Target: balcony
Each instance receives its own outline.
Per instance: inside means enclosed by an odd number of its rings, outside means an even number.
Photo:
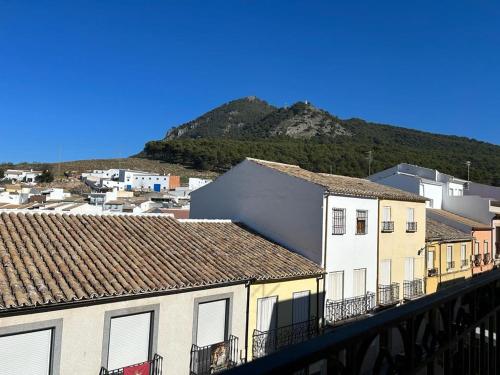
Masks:
[[[483,258],[483,262],[485,266],[486,265],[490,263],[491,261],[491,257],[489,253],[485,253]]]
[[[461,267],[464,268],[468,267],[468,260],[466,259],[462,259],[461,262]]]
[[[136,370],[135,374],[136,373],[141,374],[141,372],[148,375],[162,375],[162,371],[163,357],[157,354],[155,354],[151,360],[144,362],[117,369],[111,370],[102,367],[98,375],[123,375],[126,370],[129,373],[135,373],[132,371]]]
[[[474,257],[473,262],[475,267],[477,267],[481,266],[481,262],[482,258],[481,254],[478,254],[474,255]]]
[[[379,305],[384,306],[388,306],[396,304],[399,302],[399,283],[394,282],[389,285],[378,285],[378,301]]]
[[[407,222],[406,232],[411,233],[417,232],[417,222]]]
[[[207,375],[216,373],[227,369],[236,366],[238,359],[238,338],[231,335],[228,340],[218,343],[201,347],[193,344],[191,350],[190,375]]]
[[[447,264],[447,271],[455,268],[455,261],[448,261]]]
[[[252,355],[253,359],[262,357],[286,347],[290,345],[299,343],[310,339],[318,334],[318,319],[311,319],[311,320],[286,326],[268,331],[264,331],[254,330],[252,341]]]
[[[421,279],[416,279],[412,280],[407,280],[403,281],[403,295],[405,300],[411,300],[419,297],[423,295],[423,280]]]
[[[438,273],[438,269],[437,267],[433,267],[433,268],[428,269],[428,277],[432,277],[437,275]]]
[[[327,300],[326,305],[326,314],[325,318],[328,323],[332,325],[338,324],[340,322],[361,316],[369,312],[375,308],[375,293],[371,292],[367,292],[365,295],[335,301]]]
[[[382,224],[382,229],[381,227],[382,232],[387,233],[393,232],[394,230],[394,221],[383,221]]]

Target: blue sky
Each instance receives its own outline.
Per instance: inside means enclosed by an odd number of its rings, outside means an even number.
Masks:
[[[242,96],[255,95],[279,106],[306,99],[342,118],[355,117],[441,133],[462,135],[500,144],[500,5],[495,0],[445,1],[259,1],[255,0],[197,1],[138,0],[130,1],[46,1],[0,0],[0,161],[49,161],[128,156],[141,150],[145,141],[162,138],[169,127],[189,120],[222,103]]]

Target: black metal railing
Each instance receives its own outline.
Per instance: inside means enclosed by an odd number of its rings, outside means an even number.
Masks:
[[[417,230],[417,222],[407,222],[407,226],[406,231],[409,232],[416,232]]]
[[[333,325],[339,322],[358,317],[363,315],[369,312],[375,308],[375,293],[371,292],[367,292],[365,295],[344,299],[335,301],[327,300],[326,305],[326,314],[325,318],[328,323]]]
[[[394,230],[394,221],[383,221],[382,224],[382,229],[381,227],[382,232],[393,232]]]
[[[461,267],[463,268],[468,266],[468,260],[466,259],[462,259],[461,262]]]
[[[417,298],[423,295],[423,280],[421,279],[415,279],[413,280],[407,280],[403,281],[403,289],[404,299],[408,300],[411,299]]]
[[[131,371],[135,368],[143,370],[144,369],[149,369],[148,375],[162,375],[163,357],[157,354],[155,354],[151,360],[117,369],[109,370],[104,367],[101,368],[99,375],[123,375],[125,370],[126,369]]]
[[[432,277],[437,275],[438,273],[438,269],[437,267],[433,267],[433,268],[428,269],[428,277]]]
[[[480,267],[482,258],[481,254],[475,254],[474,256],[473,263],[474,261],[474,266],[478,267],[479,265]]]
[[[290,345],[300,343],[310,339],[318,334],[319,330],[319,324],[318,319],[314,318],[313,319],[303,322],[285,326],[276,329],[265,331],[254,330],[252,338],[252,355],[253,359],[259,358],[284,348]]]
[[[273,374],[293,374],[299,371],[307,373],[312,367],[317,373],[338,374],[462,374],[470,375],[487,374],[500,374],[500,346],[497,341],[500,336],[500,270],[494,270],[466,279],[432,294],[397,308],[385,310],[365,319],[342,326],[308,341],[229,370],[228,375]]]
[[[399,283],[394,282],[389,285],[378,285],[378,304],[384,306],[396,304],[399,302]]]
[[[449,270],[455,268],[455,261],[448,261],[447,264],[447,270]]]
[[[489,253],[485,253],[483,257],[483,261],[484,265],[486,265],[490,263],[491,259],[491,257]]]
[[[226,369],[236,366],[238,359],[238,337],[231,335],[228,340],[218,343],[201,347],[194,344],[192,346],[190,356],[190,375],[204,375],[213,374]]]

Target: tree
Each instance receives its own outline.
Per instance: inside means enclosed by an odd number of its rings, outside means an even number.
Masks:
[[[37,182],[48,183],[53,181],[54,179],[54,177],[51,171],[47,169],[44,169],[41,175],[37,176],[36,180]]]

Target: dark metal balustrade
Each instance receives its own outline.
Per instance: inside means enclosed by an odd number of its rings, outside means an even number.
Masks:
[[[306,373],[314,368],[315,373],[330,374],[462,374],[468,375],[489,374],[500,374],[500,346],[497,341],[500,336],[500,270],[492,270],[443,289],[437,292],[393,309],[388,309],[348,325],[340,326],[308,341],[274,353],[230,370],[227,375],[274,374],[293,374],[299,371]]]
[[[131,368],[143,365],[147,363],[149,364],[149,375],[162,375],[163,357],[157,354],[155,354],[151,360],[144,362],[117,369],[111,370],[105,369],[107,368],[102,367],[98,375],[124,375],[124,369]]]
[[[423,280],[421,279],[415,279],[413,280],[407,280],[403,281],[403,295],[404,299],[409,300],[416,298],[417,298],[423,295]]]
[[[383,221],[382,224],[382,229],[381,227],[382,232],[393,232],[394,230],[394,221]]]
[[[290,325],[267,331],[254,330],[252,341],[252,355],[253,359],[262,357],[278,350],[280,350],[290,345],[299,343],[310,339],[318,334],[319,330],[318,328],[319,324],[318,319],[315,318],[307,321]]]
[[[436,276],[438,273],[438,269],[435,267],[428,269],[428,277]]]
[[[227,369],[236,366],[238,359],[238,338],[231,335],[228,340],[218,343],[201,347],[193,344],[191,349],[190,374],[193,375],[206,375],[216,373]]]
[[[451,261],[447,262],[447,270],[449,270],[455,268],[455,261]]]
[[[483,258],[483,262],[485,266],[486,265],[490,263],[491,259],[491,257],[489,253],[485,253]]]
[[[477,254],[475,255],[474,256],[474,260],[473,258],[474,266],[476,266],[477,267],[481,265],[481,262],[482,258],[481,254]]]
[[[416,232],[417,230],[417,222],[407,222],[407,226],[406,231],[409,232]]]
[[[378,285],[378,301],[379,305],[384,306],[396,304],[399,302],[399,283],[394,282],[389,285]]]
[[[462,261],[461,259],[461,267],[463,268],[468,266],[468,261],[467,259],[463,259]]]
[[[325,318],[328,323],[332,325],[345,320],[361,316],[369,312],[375,308],[375,293],[371,292],[368,292],[364,295],[335,301],[327,300],[326,305],[326,314]]]

